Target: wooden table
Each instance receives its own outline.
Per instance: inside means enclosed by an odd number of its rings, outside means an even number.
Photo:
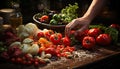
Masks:
[[[82,52],[86,51],[84,52],[88,52],[87,55],[88,53],[89,57],[83,56],[81,57],[77,57],[72,59],[60,59],[62,60],[52,62],[44,66],[40,66],[36,68],[37,67],[31,66],[27,66],[15,64],[12,64],[5,62],[6,63],[2,62],[0,64],[0,68],[3,69],[98,69],[98,67],[108,67],[104,65],[110,64],[111,65],[115,65],[112,63],[114,60],[119,61],[115,59],[118,58],[120,58],[120,48],[116,46],[102,47],[98,46],[92,51],[85,50],[80,48],[78,51]],[[94,56],[89,56],[92,54]],[[104,69],[106,68],[101,68]],[[115,69],[114,67],[113,69]]]

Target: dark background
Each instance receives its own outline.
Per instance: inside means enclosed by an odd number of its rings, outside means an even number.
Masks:
[[[50,6],[49,7],[49,9],[52,10],[59,11],[63,8],[69,4],[74,4],[76,1],[79,5],[79,9],[78,12],[80,17],[85,13],[90,4],[92,0],[1,0],[0,3],[0,9],[5,8],[11,8],[10,3],[11,1],[18,2],[19,2],[21,11],[23,15],[23,23],[33,22],[33,19],[32,18],[34,14],[38,13],[42,10],[40,5],[44,3],[42,2],[45,1],[50,2],[45,6],[44,7]],[[108,24],[113,23],[117,23],[119,24],[120,22],[119,11],[120,13],[119,8],[119,0],[109,0],[105,3],[107,4],[102,8],[101,14],[100,12],[93,21],[93,23],[96,22],[104,23]]]

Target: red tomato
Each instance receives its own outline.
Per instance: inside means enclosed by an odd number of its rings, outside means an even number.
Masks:
[[[96,38],[96,42],[101,45],[109,45],[111,42],[111,38],[109,34],[101,34]]]
[[[120,25],[118,24],[112,24],[108,27],[114,28],[120,31]]]
[[[56,53],[55,48],[46,48],[45,51],[45,53],[48,53],[52,55],[56,55]]]
[[[101,30],[98,28],[93,28],[88,31],[88,35],[96,38],[100,33],[101,35]]]
[[[63,37],[61,40],[62,44],[66,46],[70,46],[71,42],[69,37]]]
[[[44,32],[44,35],[48,40],[53,33],[54,35],[54,31],[52,30],[48,30]]]
[[[54,44],[56,45],[60,44],[61,38],[62,38],[62,34],[60,33],[54,33],[56,34],[52,34],[50,37],[50,41]]]
[[[88,30],[88,29],[82,32],[77,32],[79,33],[75,35],[75,38],[81,42],[82,42],[83,39],[86,35],[87,37]]]
[[[44,33],[41,31],[40,30],[37,34],[37,38],[44,37]]]
[[[49,16],[45,15],[44,15],[40,18],[40,22],[47,22],[49,20]]]
[[[85,36],[87,37],[84,37],[82,42],[82,46],[87,49],[90,49],[94,47],[96,43],[95,40],[95,38],[90,36]]]

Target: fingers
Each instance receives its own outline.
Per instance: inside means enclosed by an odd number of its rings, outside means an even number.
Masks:
[[[70,36],[71,27],[68,25],[66,25],[65,30],[65,36]]]
[[[66,25],[65,30],[65,36],[69,36],[68,37],[70,36],[70,32],[72,29],[73,28],[77,25],[73,23],[75,23],[75,18],[73,21]]]
[[[87,28],[88,30],[88,25],[85,25],[83,26],[79,29],[76,31],[75,35],[79,34],[78,33],[78,32],[81,33],[81,32],[86,30]]]

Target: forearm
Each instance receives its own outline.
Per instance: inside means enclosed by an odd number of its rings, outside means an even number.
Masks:
[[[107,0],[93,0],[90,6],[86,12],[83,16],[83,18],[86,18],[90,20],[91,22],[93,20],[95,16],[99,13],[101,9],[104,5],[106,1]]]

